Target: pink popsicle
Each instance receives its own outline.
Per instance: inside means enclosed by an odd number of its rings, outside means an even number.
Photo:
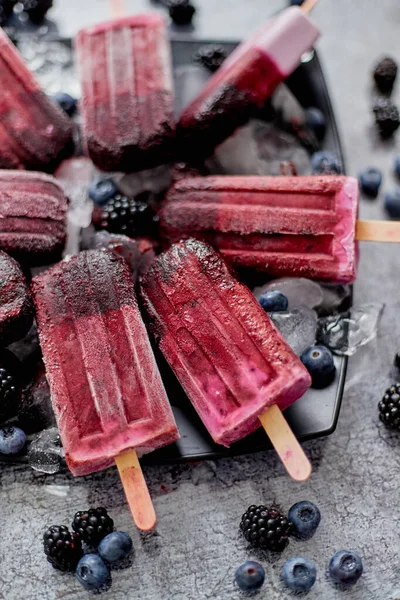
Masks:
[[[69,468],[74,475],[83,475],[106,468],[114,463],[114,458],[131,449],[146,453],[177,440],[179,436],[138,307],[131,272],[123,259],[108,251],[95,250],[81,253],[56,265],[33,280],[32,287],[36,306],[40,340],[54,408]]]
[[[251,268],[277,276],[295,276],[345,283],[353,281],[356,276],[358,246],[355,240],[359,198],[358,183],[354,178],[341,176],[273,177],[218,176],[182,179],[175,184],[168,194],[160,214],[161,229],[170,242],[186,237],[195,236],[208,241],[218,249],[226,260],[236,267]]]
[[[70,154],[72,147],[72,129],[71,122],[59,106],[44,93],[30,71],[24,63],[20,54],[0,27],[0,71],[1,75],[0,98],[0,168],[44,170],[53,170],[64,156]]]
[[[89,155],[97,166],[106,171],[117,170],[127,172],[140,170],[168,161],[174,130],[172,78],[170,48],[164,19],[154,12],[114,20],[82,30],[77,36],[76,47],[82,90],[83,130]]]
[[[150,320],[152,330],[161,350],[215,442],[228,446],[252,432],[260,425],[259,416],[272,405],[277,405],[283,410],[304,394],[311,384],[309,373],[292,351],[248,289],[236,281],[219,255],[205,243],[191,239],[172,246],[170,250],[159,256],[142,281],[141,292]]]
[[[13,256],[18,260],[30,266],[39,266],[51,263],[60,259],[66,238],[67,215],[68,201],[56,179],[44,173],[28,172],[17,170],[0,170],[0,248]]]
[[[223,64],[209,81],[201,92],[182,113],[178,123],[177,132],[182,152],[187,159],[187,154],[208,156],[218,144],[231,135],[237,127],[244,124],[254,113],[254,109],[261,108],[280,83],[289,76],[300,63],[302,54],[311,48],[320,33],[300,8],[294,6],[285,10],[279,15],[271,19],[247,41],[241,44]]]

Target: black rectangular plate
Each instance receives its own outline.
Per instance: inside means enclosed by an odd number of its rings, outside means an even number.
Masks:
[[[181,436],[178,442],[143,457],[143,462],[150,464],[185,461],[196,461],[256,452],[264,449],[270,445],[268,438],[261,429],[232,446],[228,449],[214,443],[163,357],[156,349],[157,359]],[[285,415],[297,437],[302,441],[331,434],[336,428],[341,404],[347,369],[347,357],[335,357],[337,372],[335,381],[328,387],[322,390],[310,390],[300,399],[285,411]],[[328,91],[319,60],[316,53],[312,51],[308,61],[303,63],[286,82],[292,92],[304,107],[313,106],[320,108],[327,119],[327,130],[323,145],[325,149],[332,151],[341,161],[344,169],[344,159]],[[196,40],[179,38],[172,40],[173,62],[175,69],[192,63],[193,54],[204,44],[215,44],[222,45],[228,54],[236,47],[237,43],[212,40]],[[4,462],[26,461],[26,456],[16,457],[4,457],[0,457]],[[60,39],[50,34],[46,39],[61,41],[71,48],[71,40]]]

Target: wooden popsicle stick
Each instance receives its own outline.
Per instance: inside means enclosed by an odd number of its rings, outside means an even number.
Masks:
[[[296,481],[305,481],[310,477],[312,469],[311,464],[295,436],[278,406],[273,405],[260,415],[259,419],[289,475]]]
[[[392,221],[368,221],[358,220],[356,228],[356,239],[360,241],[391,242],[400,242],[400,222]]]
[[[315,7],[319,0],[305,0],[301,6],[300,5],[301,10],[307,14],[309,14]]]
[[[131,450],[116,457],[115,460],[124,489],[127,500],[135,523],[138,528],[143,531],[148,531],[154,528],[156,524],[156,516],[153,504],[138,458],[135,450]]]
[[[125,16],[126,16],[127,12],[125,4],[125,0],[109,0],[112,18],[119,18]]]

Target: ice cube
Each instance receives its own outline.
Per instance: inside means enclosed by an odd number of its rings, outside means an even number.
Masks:
[[[259,157],[257,144],[254,135],[253,125],[250,124],[240,128],[230,137],[216,148],[214,155],[206,161],[206,167],[210,173],[222,173],[228,175],[258,175],[262,174],[262,164]]]
[[[29,464],[34,470],[49,474],[57,473],[61,468],[62,460],[64,456],[64,452],[61,443],[59,432],[57,428],[54,427],[43,431],[35,437],[30,446],[28,456]]]
[[[257,143],[259,157],[262,164],[262,170],[261,175],[281,175],[281,164],[289,162],[293,163],[296,168],[298,174],[303,175],[311,173],[311,165],[309,156],[306,150],[294,136],[288,133],[282,131],[272,124],[254,120],[253,125],[255,139]]]
[[[76,75],[76,73],[73,61],[72,51],[68,44],[58,41],[46,40],[33,35],[27,35],[19,40],[18,47],[28,66],[34,74],[47,94],[51,95],[60,92],[65,92],[78,99],[81,94],[79,79]]]
[[[55,175],[62,186],[66,195],[70,201],[68,213],[68,219],[71,224],[81,228],[88,227],[91,222],[91,218],[93,209],[93,203],[88,196],[88,189],[93,177],[93,163],[86,157],[74,157],[63,161],[57,170]]]
[[[289,304],[288,309],[291,310],[300,306],[305,306],[311,309],[319,307],[323,301],[323,292],[321,286],[315,282],[305,278],[289,278],[282,278],[271,281],[262,286],[253,289],[253,293],[257,300],[265,293],[269,291],[277,290],[281,292],[287,297]]]
[[[361,347],[373,340],[377,336],[380,321],[384,308],[384,304],[378,303],[371,303],[354,306],[346,313],[334,316],[323,317],[319,319],[317,337],[319,342],[330,348],[335,354],[351,356]]]
[[[257,120],[252,120],[245,126],[240,128],[229,138],[217,147],[212,157],[206,161],[207,168],[211,173],[232,175],[236,174],[249,175],[280,175],[282,171],[282,166],[291,163],[298,174],[305,174],[310,173],[310,160],[307,152],[293,135],[282,131],[272,124]]]
[[[306,112],[297,99],[288,88],[285,84],[281,84],[275,92],[271,100],[271,103],[275,113],[275,124],[280,128],[294,135],[305,148],[311,152],[316,152],[319,148],[319,143],[314,133],[307,125]]]
[[[300,306],[290,311],[271,313],[269,315],[277,328],[295,353],[299,356],[309,347],[315,343],[317,328],[317,313],[306,306]]]

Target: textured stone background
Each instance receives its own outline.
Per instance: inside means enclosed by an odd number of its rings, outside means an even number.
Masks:
[[[137,598],[144,600],[235,600],[241,597],[232,584],[234,570],[243,561],[253,556],[236,532],[241,514],[249,504],[277,501],[286,509],[297,500],[308,499],[317,503],[323,514],[323,521],[314,539],[306,544],[292,542],[281,557],[270,561],[265,555],[260,557],[266,568],[267,581],[258,598],[272,600],[291,598],[279,581],[280,568],[289,556],[304,554],[315,560],[319,567],[317,584],[306,598],[313,600],[344,598],[351,600],[400,600],[399,560],[399,509],[398,478],[400,470],[400,437],[383,430],[377,418],[376,403],[395,375],[390,365],[395,351],[399,350],[399,247],[363,244],[360,274],[355,290],[357,301],[385,300],[386,307],[378,340],[351,359],[343,405],[337,431],[329,438],[304,444],[313,462],[314,472],[310,482],[301,486],[289,480],[272,452],[196,465],[144,468],[159,519],[157,535],[142,539],[133,526],[115,469],[92,477],[74,479],[65,473],[54,476],[39,476],[26,467],[1,466],[0,475],[0,598],[10,600],[26,598],[36,600],[76,599],[88,597],[72,576],[57,573],[46,563],[41,547],[41,534],[49,523],[68,523],[76,510],[92,505],[104,505],[111,509],[117,527],[130,533],[134,540],[135,552],[131,568],[113,572],[113,586],[105,597],[121,600]],[[400,7],[398,0],[321,0],[313,16],[324,33],[318,46],[327,74],[351,174],[370,163],[380,166],[385,172],[384,188],[394,184],[390,171],[397,141],[383,146],[376,141],[371,128],[370,99],[370,67],[384,51],[400,59],[399,39]],[[194,35],[210,37],[237,38],[246,34],[273,10],[282,6],[283,2],[259,0],[195,0],[199,10]],[[365,577],[347,594],[334,589],[324,574],[330,557],[339,548],[356,548],[364,559]],[[71,35],[80,26],[107,16],[107,2],[103,0],[56,0],[53,15],[65,35]],[[382,200],[361,202],[362,217],[383,218]],[[149,8],[147,0],[131,0],[126,3],[131,10]]]

